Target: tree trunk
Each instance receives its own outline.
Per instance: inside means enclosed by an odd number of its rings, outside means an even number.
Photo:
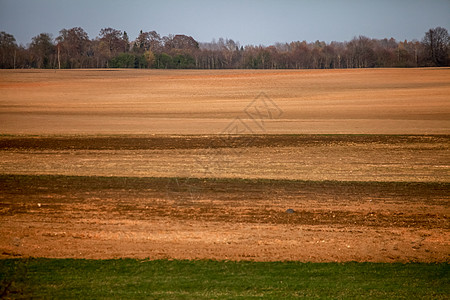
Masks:
[[[58,69],[61,69],[60,56],[60,47],[58,43],[57,51],[58,65]]]

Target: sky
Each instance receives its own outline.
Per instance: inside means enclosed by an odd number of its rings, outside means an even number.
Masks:
[[[183,34],[191,36],[199,42],[209,42],[220,37],[233,39],[243,45],[271,45],[277,42],[305,41],[312,42],[318,40],[327,42],[336,41],[348,41],[359,35],[380,39],[393,37],[397,40],[421,40],[428,29],[440,26],[450,30],[450,0],[306,0],[230,0],[218,1],[196,0],[60,0],[0,0],[0,30],[14,35],[18,44],[26,45],[31,42],[32,37],[42,33],[50,33],[55,39],[62,28],[82,27],[86,31],[91,39],[97,37],[101,28],[111,27],[127,32],[131,40],[135,39],[140,31],[156,31],[162,36],[170,34]]]

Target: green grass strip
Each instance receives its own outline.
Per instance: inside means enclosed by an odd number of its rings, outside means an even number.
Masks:
[[[328,298],[341,299],[355,298],[362,299],[447,299],[450,295],[450,267],[448,263],[434,264],[411,263],[407,264],[357,263],[321,263],[275,262],[194,261],[182,260],[139,260],[129,259],[107,260],[41,259],[14,259],[0,260],[0,298],[105,299],[276,299],[291,299],[301,297],[312,299]]]

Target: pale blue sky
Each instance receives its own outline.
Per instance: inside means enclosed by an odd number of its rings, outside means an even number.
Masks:
[[[234,39],[242,44],[268,45],[278,42],[326,40],[326,42],[351,40],[354,36],[363,35],[374,38],[416,39],[420,40],[428,29],[440,26],[450,29],[450,0],[375,0],[371,1],[361,0],[296,0],[229,0],[225,1],[187,0],[161,0],[155,1],[129,0],[0,0],[0,30],[13,34],[18,42],[25,45],[30,42],[32,37],[44,32],[51,33],[55,38],[62,28],[82,27],[94,39],[102,28],[109,27],[127,31],[131,39],[135,38],[141,29],[145,31],[155,30],[162,35],[173,34],[184,34],[193,36],[197,41],[208,42],[215,38],[223,37]]]

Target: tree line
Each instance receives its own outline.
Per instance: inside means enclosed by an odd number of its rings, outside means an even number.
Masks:
[[[103,28],[95,39],[90,39],[87,33],[79,26],[69,29],[62,29],[54,40],[50,34],[42,33],[32,38],[31,43],[25,47],[17,44],[14,36],[5,32],[0,32],[0,68],[46,68],[50,69],[61,68],[67,69],[78,68],[147,68],[170,69],[230,69],[234,68],[251,69],[316,69],[398,67],[450,66],[450,39],[447,29],[440,27],[428,30],[421,41],[397,41],[393,38],[373,39],[363,36],[355,37],[351,41],[326,43],[322,41],[311,42],[299,41],[288,43],[278,43],[268,46],[241,45],[233,40],[221,38],[207,43],[200,43],[190,36],[182,35],[161,36],[155,31],[145,32],[141,30],[135,41],[130,41],[127,32],[111,28]]]

